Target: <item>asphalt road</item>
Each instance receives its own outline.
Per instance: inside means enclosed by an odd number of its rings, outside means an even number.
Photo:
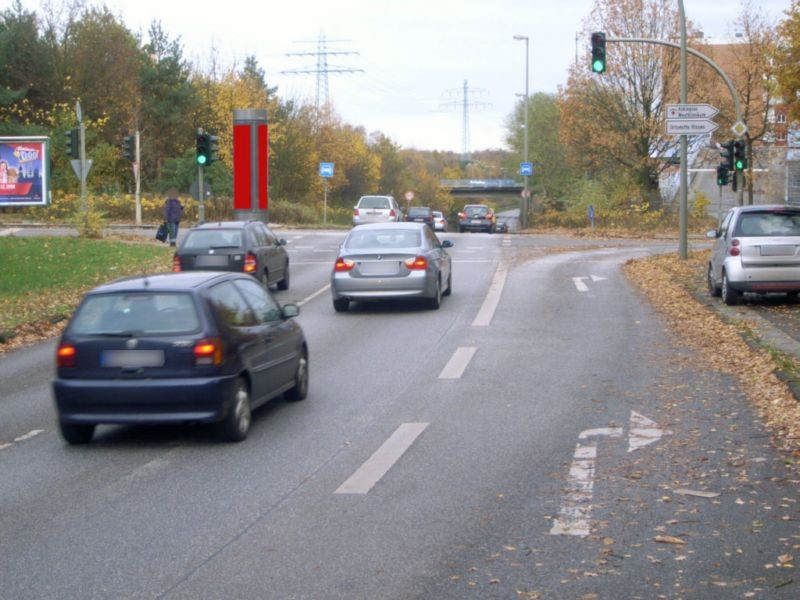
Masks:
[[[532,236],[445,234],[454,241],[453,293],[437,312],[415,304],[356,305],[350,313],[335,314],[326,285],[342,232],[287,231],[292,267],[292,289],[275,294],[282,302],[298,302],[310,349],[311,391],[304,403],[275,402],[256,413],[250,436],[244,444],[221,444],[208,427],[102,427],[89,447],[66,447],[55,430],[50,388],[53,342],[0,357],[0,598],[367,598],[797,598],[793,566],[800,542],[797,481],[759,424],[736,381],[707,370],[671,336],[663,321],[628,284],[619,268],[626,259],[671,249],[641,242],[585,244]]]

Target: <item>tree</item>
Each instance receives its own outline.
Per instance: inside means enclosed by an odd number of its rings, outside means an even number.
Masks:
[[[800,0],[792,0],[791,7],[785,11],[787,18],[780,23],[777,29],[777,33],[779,37],[775,54],[776,60],[776,79],[778,87],[778,91],[787,105],[789,118],[794,121],[800,121]]]

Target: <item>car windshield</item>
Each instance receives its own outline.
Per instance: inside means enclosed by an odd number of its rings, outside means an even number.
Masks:
[[[189,232],[181,248],[184,249],[226,248],[227,247],[235,248],[242,247],[242,231],[238,229],[197,229]]]
[[[466,207],[465,211],[468,216],[482,216],[488,213],[488,208],[480,206],[475,206],[471,207]]]
[[[393,249],[418,247],[421,243],[421,239],[419,231],[408,229],[404,230],[398,229],[380,229],[366,230],[356,229],[349,235],[344,244],[345,249]]]
[[[738,223],[736,236],[741,237],[774,236],[800,236],[800,213],[789,211],[766,211],[762,212],[747,212],[742,214]]]
[[[370,209],[390,209],[390,202],[387,198],[377,197],[362,197],[359,203],[359,208]]]
[[[87,296],[76,312],[70,326],[70,333],[78,335],[138,335],[189,334],[199,330],[200,322],[191,294],[176,292],[124,292],[119,293],[98,294]]]

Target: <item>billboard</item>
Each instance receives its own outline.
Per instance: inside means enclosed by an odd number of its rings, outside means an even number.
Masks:
[[[29,136],[27,137],[0,137],[0,207],[40,205],[47,205],[49,198],[49,183],[48,179],[49,161],[49,138],[41,136]]]

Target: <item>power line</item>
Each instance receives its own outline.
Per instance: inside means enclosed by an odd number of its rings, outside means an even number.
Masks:
[[[327,45],[330,42],[346,42],[350,40],[331,40],[326,38],[324,32],[321,31],[316,41],[299,41],[294,43],[317,43],[317,51],[286,53],[286,56],[307,56],[316,57],[316,66],[310,66],[297,69],[280,71],[282,74],[297,75],[307,75],[312,74],[316,75],[316,109],[319,110],[321,105],[330,106],[330,99],[328,74],[337,74],[363,72],[363,69],[355,69],[328,65],[328,56],[358,55],[358,52],[353,51],[329,49]]]
[[[487,90],[480,88],[469,89],[467,80],[463,80],[463,89],[457,89],[446,90],[442,95],[460,95],[460,99],[445,103],[440,104],[440,108],[456,108],[461,105],[463,122],[462,125],[462,153],[461,160],[463,164],[470,160],[469,151],[469,107],[481,108],[490,107],[490,103],[481,102],[475,101],[470,99],[471,95],[484,95],[489,94]]]

